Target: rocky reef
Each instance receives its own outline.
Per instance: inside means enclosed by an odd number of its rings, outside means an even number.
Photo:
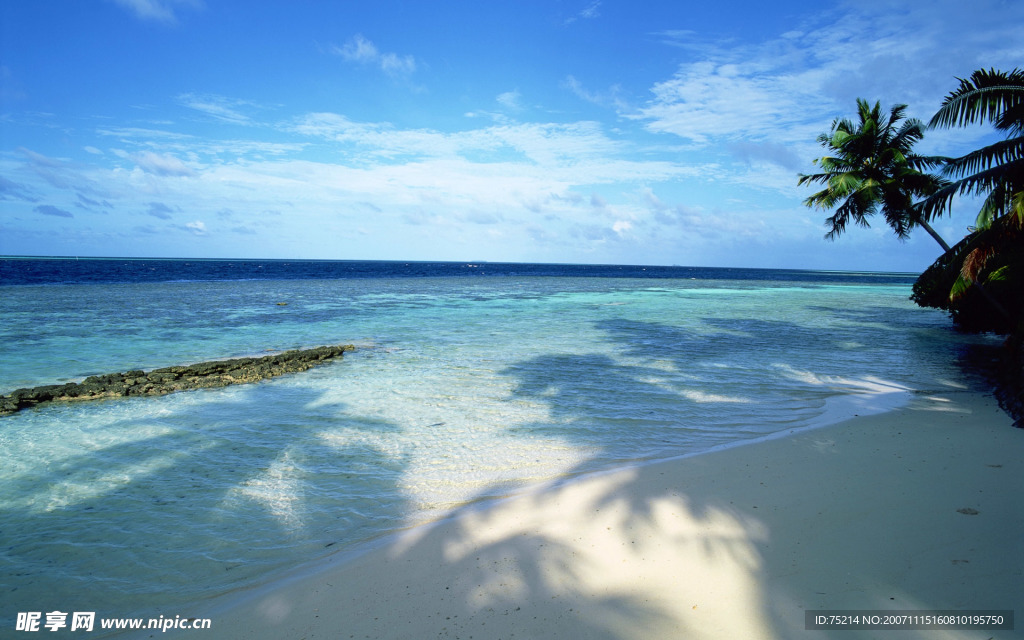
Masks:
[[[61,402],[131,396],[153,396],[194,389],[223,387],[228,385],[249,383],[290,373],[303,371],[341,357],[347,351],[355,350],[353,345],[337,345],[290,351],[259,357],[249,357],[154,369],[148,373],[139,370],[91,376],[80,383],[70,383],[18,389],[5,396],[0,396],[0,417],[47,402]]]

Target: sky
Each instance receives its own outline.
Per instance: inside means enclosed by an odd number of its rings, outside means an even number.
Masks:
[[[960,78],[980,68],[1024,67],[1024,3],[1011,0],[860,1],[664,0],[329,1],[325,0],[14,0],[0,3],[0,255],[492,261],[903,271],[920,272],[941,254],[939,247],[923,230],[900,242],[881,220],[827,242],[824,212],[802,205],[814,189],[796,182],[825,151],[815,140],[837,118],[854,117],[856,98],[908,106],[908,116],[928,121]],[[954,157],[996,139],[989,127],[929,131],[917,151]],[[933,226],[951,244],[964,236],[977,211],[977,202],[964,201]]]

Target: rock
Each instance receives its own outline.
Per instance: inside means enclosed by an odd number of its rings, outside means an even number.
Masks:
[[[252,357],[160,368],[147,373],[141,370],[89,376],[83,382],[18,389],[5,396],[0,396],[0,416],[11,414],[25,408],[52,401],[72,401],[124,396],[161,395],[184,390],[219,387],[253,382],[290,373],[303,371],[340,357],[347,351],[355,350],[353,345],[335,345],[303,350],[293,350],[257,358]]]

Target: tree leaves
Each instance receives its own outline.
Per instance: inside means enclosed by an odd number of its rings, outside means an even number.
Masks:
[[[815,161],[823,173],[799,176],[798,184],[820,184],[826,188],[813,194],[804,201],[805,206],[827,210],[836,209],[826,220],[829,229],[825,237],[831,240],[844,232],[849,223],[869,227],[868,218],[881,211],[887,223],[900,238],[906,238],[914,226],[925,222],[919,210],[914,208],[914,199],[929,195],[947,184],[940,178],[924,173],[928,169],[946,162],[946,158],[916,155],[912,148],[924,136],[924,125],[916,119],[903,120],[907,105],[894,105],[886,115],[877,101],[873,106],[863,99],[857,99],[858,121],[837,118],[832,124],[830,131],[817,136],[818,143],[834,154],[821,157]],[[928,226],[928,231],[945,247],[944,243]]]

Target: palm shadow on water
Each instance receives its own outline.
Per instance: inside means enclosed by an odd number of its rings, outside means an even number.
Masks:
[[[59,460],[44,471],[24,473],[9,482],[10,499],[0,511],[0,547],[6,564],[0,571],[4,626],[13,629],[16,611],[96,611],[98,616],[145,616],[189,614],[193,604],[291,568],[299,558],[312,559],[342,548],[347,537],[370,537],[388,529],[406,510],[397,484],[407,460],[380,450],[369,435],[400,431],[399,425],[370,416],[351,415],[343,404],[333,403],[320,391],[272,381],[226,390],[191,392],[193,401],[181,401],[181,396],[46,407],[89,432],[90,411],[122,405],[126,412],[143,402],[163,404],[163,409],[103,426],[101,437],[117,434],[111,444],[92,442],[86,434],[81,452]]]
[[[771,483],[786,478],[790,470],[770,460],[758,460],[741,469],[716,467],[716,457],[692,457],[680,473],[655,465],[636,466],[617,473],[590,475],[578,482],[555,481],[511,499],[463,509],[438,526],[421,528],[390,543],[382,553],[351,565],[342,578],[358,582],[361,576],[373,576],[365,591],[323,581],[314,592],[274,594],[264,602],[271,609],[290,610],[309,597],[305,613],[331,607],[365,614],[347,617],[346,635],[377,638],[468,637],[479,638],[550,637],[568,627],[573,638],[615,639],[645,637],[790,637],[804,630],[803,610],[836,598],[813,590],[819,576],[799,568],[801,550],[815,562],[827,553],[835,555],[852,583],[868,585],[842,602],[849,607],[889,608],[898,594],[902,605],[947,607],[950,603],[933,600],[927,588],[898,584],[875,563],[860,567],[849,548],[883,550],[892,533],[854,519],[802,530],[786,523],[785,512],[808,500],[827,510],[842,500],[841,488],[851,481],[850,468],[834,465],[836,450],[823,441],[804,439],[796,444],[813,475],[798,495],[773,494]],[[666,360],[683,369],[698,359],[722,360],[733,350],[768,344],[788,330],[810,350],[848,339],[871,340],[862,330],[816,338],[815,331],[779,321],[709,320],[707,333],[689,333],[679,328],[632,320],[615,320],[601,324],[610,339],[639,362],[621,362],[602,353],[545,355],[516,363],[501,373],[516,380],[512,396],[547,403],[551,421],[514,427],[511,435],[549,433],[593,447],[592,430],[643,430],[645,425],[690,412],[700,402],[678,392],[674,405],[655,410],[653,418],[626,414],[613,396],[630,395],[635,406],[664,405],[665,381],[650,379],[660,369],[649,361]],[[317,629],[315,621],[267,617],[252,621],[253,629]],[[885,492],[894,470],[859,480]],[[594,469],[586,462],[566,474],[571,477]],[[951,410],[924,403],[916,411]],[[737,334],[748,337],[747,346],[737,345]],[[768,577],[778,593],[767,593]],[[686,375],[675,380],[681,389]]]

